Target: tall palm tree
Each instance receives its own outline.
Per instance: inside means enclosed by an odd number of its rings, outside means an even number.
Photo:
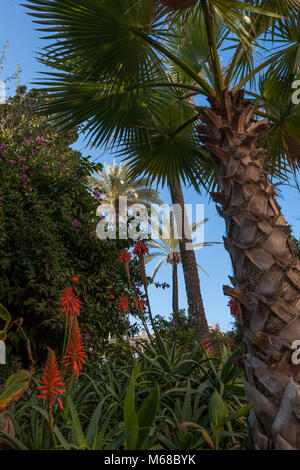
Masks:
[[[127,205],[125,209],[129,208],[134,204],[140,204],[149,208],[151,203],[158,204],[162,204],[158,193],[159,192],[149,187],[148,181],[143,178],[133,178],[127,165],[118,164],[114,159],[113,165],[106,163],[104,165],[104,171],[98,172],[98,177],[93,177],[91,182],[94,188],[99,190],[102,195],[104,203],[110,206],[114,209],[116,217],[116,223],[118,226],[120,215],[121,217],[126,214],[120,213],[120,198],[127,198]]]
[[[165,262],[165,265],[170,264],[172,268],[172,308],[173,312],[178,312],[179,308],[178,283],[178,265],[182,263],[179,244],[178,233],[176,227],[176,223],[174,219],[174,215],[171,211],[170,222],[170,228],[169,233],[165,236],[161,236],[161,238],[157,240],[153,240],[148,244],[150,249],[155,250],[146,257],[145,262],[148,263],[156,259],[159,259],[153,270],[151,277],[154,279],[158,271]],[[190,228],[190,232],[191,234],[195,233],[198,229],[207,219],[194,224]],[[203,243],[194,243],[194,249],[200,246],[211,246],[217,242],[205,242]],[[205,270],[197,263],[197,268],[207,274]]]
[[[45,84],[54,92],[44,111],[52,113],[68,128],[85,122],[94,143],[122,145],[134,174],[146,174],[163,182],[189,182],[209,190],[226,225],[225,245],[231,256],[234,274],[231,278],[233,287],[224,286],[224,292],[242,305],[242,331],[247,350],[245,361],[245,388],[249,401],[257,403],[249,418],[249,434],[256,449],[300,449],[300,369],[292,362],[293,342],[300,338],[300,265],[290,241],[290,229],[276,200],[276,189],[271,179],[274,175],[287,178],[299,165],[299,130],[300,108],[291,103],[292,84],[299,72],[299,0],[197,0],[185,10],[174,1],[130,0],[77,0],[75,6],[73,0],[27,0],[28,9],[54,43],[42,54],[41,61],[56,70]],[[278,99],[284,111],[275,116],[271,105]],[[192,95],[198,107],[186,101]]]

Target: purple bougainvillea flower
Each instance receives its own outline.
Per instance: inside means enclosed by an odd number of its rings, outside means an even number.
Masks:
[[[85,339],[89,339],[91,335],[88,333],[85,335]]]
[[[3,199],[3,197],[0,197],[0,201],[4,200]]]
[[[35,204],[34,207],[34,209],[37,209],[38,208],[38,204]]]
[[[78,229],[79,223],[78,219],[74,219],[73,221],[73,225],[76,229],[77,227]]]
[[[15,162],[15,160],[9,160],[10,163],[14,164]]]

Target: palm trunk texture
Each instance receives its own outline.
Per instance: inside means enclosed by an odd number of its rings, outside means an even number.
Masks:
[[[183,235],[180,239],[179,242],[181,258],[184,275],[187,296],[189,311],[189,317],[191,326],[199,337],[208,339],[209,331],[204,309],[200,286],[195,254],[194,250],[186,250],[186,244],[193,242],[187,238],[183,229]],[[173,205],[178,204],[181,208],[181,220],[177,220],[178,214],[175,213],[176,220],[179,227],[184,227],[187,222],[187,215],[185,209],[183,196],[181,186],[177,181],[173,181],[170,185],[171,196]]]
[[[218,204],[218,212],[226,221],[227,238],[223,239],[231,258],[235,277],[230,278],[233,287],[224,286],[224,293],[238,301],[242,308],[242,322],[241,329],[247,352],[244,362],[245,374],[245,390],[249,402],[258,404],[251,410],[248,421],[249,435],[256,449],[300,449],[300,367],[292,362],[292,345],[295,340],[300,340],[300,262],[293,249],[290,239],[291,230],[281,213],[273,186],[270,182],[265,168],[266,154],[265,150],[257,147],[258,140],[268,126],[268,121],[256,121],[252,119],[254,106],[251,102],[244,99],[244,92],[224,92],[220,98],[209,97],[211,108],[199,108],[199,116],[203,124],[198,130],[200,138],[210,152],[216,166],[220,191],[211,195]]]

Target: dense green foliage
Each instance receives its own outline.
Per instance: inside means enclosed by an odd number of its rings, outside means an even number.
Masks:
[[[129,450],[144,449],[195,450],[217,448],[245,448],[247,445],[245,417],[252,405],[245,405],[242,377],[242,370],[233,364],[233,359],[225,345],[217,356],[208,355],[201,344],[195,345],[187,352],[184,345],[176,344],[158,335],[149,342],[144,343],[142,353],[139,344],[133,351],[127,344],[128,356],[127,363],[121,364],[111,357],[109,362],[103,362],[99,369],[91,367],[80,375],[78,382],[73,382],[69,395],[64,397],[62,410],[54,408],[55,435],[59,449],[107,449],[112,450],[125,448]],[[48,417],[42,401],[38,399],[36,389],[37,382],[34,378],[30,388],[19,402],[12,405],[8,413],[15,429],[15,438],[2,434],[14,449],[53,449],[47,425]]]
[[[72,285],[82,301],[81,322],[89,336],[88,343],[95,351],[101,350],[101,342],[110,333],[121,333],[122,329],[117,307],[118,298],[126,291],[126,278],[124,267],[118,262],[120,250],[127,242],[99,241],[95,234],[97,221],[96,210],[100,200],[98,194],[93,195],[88,183],[91,174],[100,169],[101,165],[95,165],[70,146],[77,138],[77,132],[72,132],[62,136],[41,117],[35,114],[35,106],[48,98],[33,90],[26,94],[25,88],[20,87],[16,96],[1,107],[0,136],[0,172],[1,180],[0,203],[0,301],[9,311],[14,319],[21,316],[24,320],[24,327],[30,339],[35,358],[39,360],[47,344],[54,348],[58,343],[63,326],[60,315],[59,298],[64,287],[72,284],[72,277],[78,277],[80,281]],[[12,329],[7,339],[8,357],[11,353],[22,355],[22,342]],[[132,272],[133,282],[138,280],[133,261]]]

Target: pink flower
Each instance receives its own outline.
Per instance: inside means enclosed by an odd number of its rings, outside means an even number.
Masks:
[[[79,223],[78,219],[74,219],[73,221],[73,225],[76,229],[77,227],[78,229]]]

